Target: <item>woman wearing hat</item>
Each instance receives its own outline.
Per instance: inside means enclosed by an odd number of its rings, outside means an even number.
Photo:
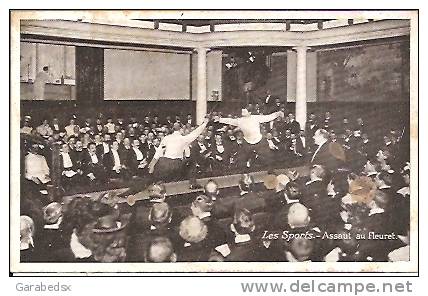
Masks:
[[[126,257],[126,228],[130,219],[130,214],[122,214],[115,208],[103,203],[85,198],[76,197],[68,207],[63,221],[64,227],[64,232],[70,236],[66,247],[52,252],[52,255],[49,261],[56,262],[123,262]]]

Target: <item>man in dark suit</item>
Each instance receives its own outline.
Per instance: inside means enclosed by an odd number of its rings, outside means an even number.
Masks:
[[[230,151],[229,162],[229,168],[239,170],[245,167],[246,167],[247,163],[251,156],[249,151],[248,150],[244,140],[242,132],[238,131],[236,134],[236,139],[231,147]]]
[[[85,176],[87,176],[91,182],[96,182],[100,183],[106,181],[106,175],[104,167],[101,160],[98,157],[96,153],[96,147],[95,143],[89,143],[87,150],[82,152],[82,170]]]
[[[210,165],[209,157],[212,155],[212,151],[208,148],[205,142],[204,135],[202,134],[198,136],[197,141],[195,141],[191,144],[190,149],[189,172],[189,180],[191,189],[199,188],[200,186],[197,184],[196,179],[198,173],[207,170]]]
[[[288,118],[289,116],[289,121],[287,129],[289,129],[293,135],[298,135],[301,129],[300,124],[300,123],[295,120],[295,115],[293,113],[289,113]]]
[[[318,147],[314,152],[311,159],[310,163],[321,165],[325,167],[331,171],[335,171],[342,166],[346,159],[343,149],[340,144],[336,143],[332,143],[329,139],[329,134],[326,130],[322,129],[318,129],[313,136],[314,142]]]
[[[140,148],[140,143],[138,139],[134,139],[132,143],[132,149],[129,154],[127,160],[128,162],[128,166],[130,171],[133,176],[143,176],[148,164],[148,161],[143,152]]]
[[[269,114],[273,112],[278,111],[275,107],[275,101],[276,97],[272,96],[269,89],[266,91],[266,95],[263,99],[264,109],[264,114]]]
[[[178,235],[175,228],[181,221],[183,218],[170,208],[168,204],[164,202],[154,203],[150,209],[146,221],[135,221],[133,232],[129,240],[127,254],[127,261],[139,262],[144,261],[144,255],[153,239],[160,236],[168,238],[172,242],[177,241]]]
[[[244,208],[251,211],[253,213],[263,210],[266,206],[266,202],[265,199],[254,192],[254,178],[247,174],[242,175],[238,185],[240,190],[239,196],[232,196],[223,198],[220,200],[218,200],[214,206],[213,212],[215,216],[219,218],[230,217],[233,215],[235,210],[239,208],[242,209]]]
[[[225,145],[221,134],[216,134],[214,139],[214,143],[211,145],[212,159],[213,167],[213,171],[219,173],[217,174],[221,174],[224,170],[225,169],[227,164],[228,164],[229,156],[228,156],[230,151],[226,145]]]
[[[176,246],[177,256],[177,261],[182,262],[207,262],[210,256],[210,251],[216,247],[212,245],[212,242],[209,238],[208,229],[207,225],[197,217],[193,216],[189,216],[183,220],[180,224],[178,231],[180,238],[177,242]]]
[[[212,246],[216,247],[221,246],[227,243],[228,239],[227,235],[224,230],[220,226],[216,218],[210,213],[213,209],[214,203],[210,196],[203,195],[199,195],[192,203],[190,208],[193,215],[199,218],[207,227],[208,231],[208,235],[207,239]]]
[[[246,209],[238,209],[234,215],[233,223],[230,226],[231,236],[233,239],[228,243],[226,257],[226,261],[237,262],[256,262],[262,260],[261,255],[264,250],[263,246],[260,240],[259,240],[254,237],[254,233],[256,226],[251,212]]]
[[[111,178],[124,178],[128,176],[128,169],[126,161],[125,151],[119,149],[119,145],[117,141],[113,141],[112,145],[111,146],[111,150],[104,158],[104,165],[107,171]]]
[[[312,146],[314,146],[313,137],[316,131],[320,128],[316,118],[316,116],[314,113],[310,113],[308,121],[306,123],[305,134],[306,132],[306,146],[309,152],[313,151],[317,148]]]
[[[76,158],[76,154],[70,153],[68,144],[66,143],[62,145],[60,156],[60,167],[62,183],[65,188],[68,188],[74,184],[78,184],[83,173],[80,167],[80,162],[78,162]]]

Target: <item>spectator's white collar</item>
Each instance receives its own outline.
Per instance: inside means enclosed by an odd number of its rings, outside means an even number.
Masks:
[[[286,253],[286,257],[289,263],[290,262],[299,262],[301,261],[297,260],[291,252],[287,251]],[[304,260],[306,261],[302,261],[305,262],[311,262],[311,260]]]
[[[75,257],[76,258],[87,258],[91,256],[92,254],[92,252],[81,244],[79,241],[77,236],[75,232],[73,232],[71,236],[70,245],[71,250]]]
[[[198,213],[198,218],[201,219],[208,217],[212,216],[211,215],[211,213],[209,212],[203,212],[199,214]]]
[[[62,222],[63,217],[60,217],[56,223],[52,224],[46,224],[44,225],[44,229],[59,229],[59,227]]]
[[[305,183],[307,185],[309,185],[313,183],[318,181],[322,181],[322,179],[320,178],[314,178],[316,179],[312,179]]]
[[[236,230],[235,226],[232,223],[230,226],[231,231],[234,232],[235,236],[235,243],[240,243],[247,242],[251,240],[251,238],[249,234],[239,234]]]
[[[381,214],[385,212],[385,210],[376,206],[375,207],[371,209],[368,216],[371,216],[377,214]]]

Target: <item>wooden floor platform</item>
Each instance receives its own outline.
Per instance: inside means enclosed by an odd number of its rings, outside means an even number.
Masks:
[[[219,185],[219,189],[237,186],[240,178],[242,174],[234,174],[232,175],[228,175],[213,177],[198,179],[197,183],[203,186],[211,179],[215,180]],[[168,196],[182,195],[194,192],[202,191],[202,189],[195,189],[193,190],[189,188],[189,180],[181,181],[165,183],[166,191]],[[96,199],[96,198],[107,193],[111,193],[114,195],[122,193],[130,188],[117,188],[119,189],[114,189],[81,194],[68,195],[63,198],[65,203],[73,198],[77,196],[85,196]],[[308,167],[301,166],[301,167],[282,169],[274,169],[275,173],[280,174],[288,170],[296,170],[300,176],[307,176],[309,171]],[[268,172],[266,171],[256,171],[249,174],[253,176],[256,183],[261,183]],[[136,201],[143,200],[148,198],[148,192],[145,190],[134,195]],[[119,198],[116,203],[123,203],[127,202],[127,198]]]

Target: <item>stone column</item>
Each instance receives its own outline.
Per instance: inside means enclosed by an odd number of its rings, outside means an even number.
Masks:
[[[296,84],[296,108],[295,112],[296,116],[296,120],[300,123],[301,129],[304,129],[305,127],[307,116],[307,112],[306,89],[306,59],[308,47],[304,46],[294,47],[297,53],[297,57]]]
[[[207,54],[208,48],[197,48],[197,84],[196,107],[196,121],[198,125],[202,123],[207,112]]]

